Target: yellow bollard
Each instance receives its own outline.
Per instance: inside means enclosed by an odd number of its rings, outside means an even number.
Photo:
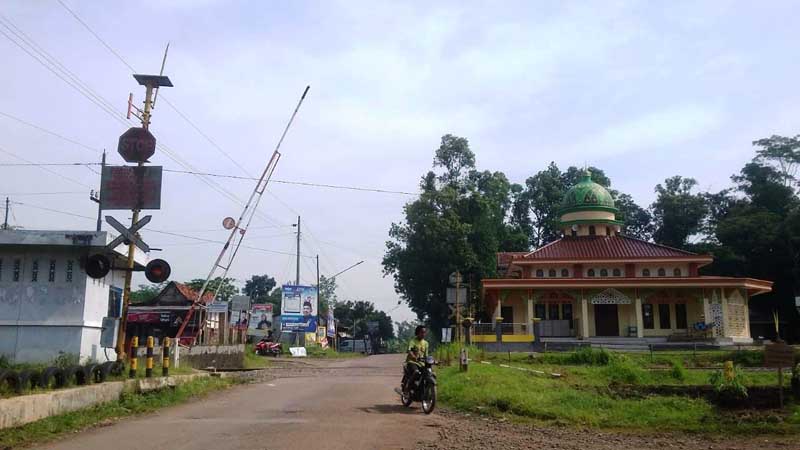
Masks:
[[[154,340],[154,336],[147,336],[146,360],[146,372],[145,376],[148,378],[152,377],[153,367],[153,360]]]
[[[167,377],[169,374],[170,350],[170,340],[169,336],[164,338],[162,353],[162,376]]]
[[[135,378],[138,367],[138,336],[132,336],[131,341],[130,361],[129,378]]]

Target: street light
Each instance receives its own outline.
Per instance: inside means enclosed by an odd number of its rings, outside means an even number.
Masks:
[[[331,280],[335,279],[338,275],[340,275],[345,272],[365,262],[362,260],[348,267],[341,271],[330,277]]]

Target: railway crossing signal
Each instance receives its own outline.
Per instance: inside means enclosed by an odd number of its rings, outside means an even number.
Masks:
[[[150,252],[150,247],[135,233],[151,221],[152,217],[148,215],[136,222],[132,223],[131,227],[127,228],[113,217],[111,216],[106,216],[106,222],[119,232],[121,236],[119,236],[106,246],[106,250],[112,250],[124,242],[130,242],[145,252]]]

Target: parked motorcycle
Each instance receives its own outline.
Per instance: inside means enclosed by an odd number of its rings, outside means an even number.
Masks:
[[[265,340],[260,340],[255,346],[255,353],[262,356],[271,356],[276,357],[282,354],[282,344],[279,342],[273,342]]]
[[[415,401],[421,402],[423,411],[426,415],[433,412],[436,403],[437,389],[436,373],[432,370],[435,363],[433,356],[428,356],[425,360],[421,368],[421,373],[415,382],[410,384],[407,388],[400,389],[399,392],[403,405],[408,407]],[[405,387],[407,383],[404,376],[402,384]]]

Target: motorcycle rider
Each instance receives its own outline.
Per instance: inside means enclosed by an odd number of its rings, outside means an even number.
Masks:
[[[404,374],[402,386],[404,392],[407,392],[409,387],[413,385],[417,380],[421,372],[422,362],[428,355],[428,343],[425,339],[427,331],[425,325],[420,325],[415,328],[415,337],[409,342],[406,360],[404,367]]]

